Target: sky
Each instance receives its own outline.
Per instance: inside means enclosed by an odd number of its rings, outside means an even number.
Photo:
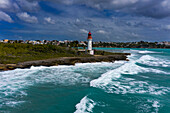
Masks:
[[[4,39],[17,40],[77,40],[81,40],[85,41],[87,38],[87,34],[90,30],[92,32],[92,36],[94,41],[110,41],[117,42],[144,41],[170,41],[170,0],[0,0],[0,40]]]

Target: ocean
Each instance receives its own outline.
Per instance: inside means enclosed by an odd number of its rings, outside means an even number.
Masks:
[[[131,53],[131,55],[127,58],[131,61],[116,61],[113,63],[102,62],[98,63],[79,63],[74,66],[58,66],[46,67],[42,66],[38,67],[33,67],[33,66],[29,69],[16,69],[16,70],[0,72],[0,113],[170,113],[170,49],[142,49],[120,48],[95,48],[112,52],[118,52]]]

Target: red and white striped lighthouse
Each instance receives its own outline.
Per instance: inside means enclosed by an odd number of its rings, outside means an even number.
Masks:
[[[94,55],[94,51],[92,49],[92,39],[91,32],[89,32],[88,35],[87,39],[88,41],[88,48],[89,54]]]
[[[88,43],[88,50],[92,50],[92,39],[91,32],[88,33],[88,39],[87,37]]]

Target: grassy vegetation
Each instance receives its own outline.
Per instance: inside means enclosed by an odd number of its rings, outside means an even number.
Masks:
[[[78,51],[74,49],[63,47],[58,46],[54,45],[36,45],[28,44],[12,43],[14,44],[9,43],[3,44],[5,43],[0,43],[0,64],[16,63],[20,62],[29,61],[38,60],[54,58],[65,57],[75,57],[79,56],[80,57],[91,56],[84,53],[78,53]]]
[[[58,46],[49,44],[45,45],[39,45],[41,44],[34,45],[30,44],[14,43],[0,43],[0,64],[15,64],[19,62],[32,61],[37,60],[41,60],[54,58],[65,57],[87,57],[92,56],[82,52],[78,52],[78,50],[71,48]],[[95,55],[119,55],[124,53],[114,53],[103,51],[95,50]]]

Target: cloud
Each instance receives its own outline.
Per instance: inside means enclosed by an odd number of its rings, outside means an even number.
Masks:
[[[130,0],[42,0],[45,1],[50,2],[54,2],[54,4],[63,4],[69,6],[81,6],[83,5],[87,7],[87,8],[90,7],[99,10],[99,11],[104,10],[109,10],[113,12],[115,11],[117,12],[121,12],[133,14],[141,15],[149,17],[158,18],[162,18],[170,16],[170,0]],[[22,11],[27,12],[31,12],[36,11],[41,8],[40,7],[39,4],[40,0],[0,0],[0,8],[7,9],[8,7],[8,10],[12,9],[16,9],[15,10],[19,9]],[[79,12],[78,9],[77,12]],[[11,10],[12,11],[14,10]]]
[[[23,12],[24,11],[29,11],[27,12],[37,11],[40,7],[38,1],[34,1],[30,2],[26,0],[16,0],[16,2]]]
[[[11,22],[16,20],[18,25],[14,26],[10,26],[9,31],[14,33],[11,35],[12,39],[15,34],[19,35],[26,39],[32,38],[41,39],[41,37],[49,38],[54,39],[59,39],[78,40],[82,40],[86,39],[88,31],[90,30],[95,40],[108,41],[126,41],[149,40],[158,40],[169,39],[169,28],[168,24],[170,19],[169,15],[170,9],[170,0],[107,0],[0,0],[0,11],[8,15],[8,19],[1,16],[0,19],[1,21],[6,21]],[[4,22],[2,22],[0,31],[2,31],[3,27],[9,24],[9,23],[4,24]],[[38,23],[36,24],[26,24],[23,22],[32,23]],[[24,24],[25,27],[21,29],[19,26],[21,26]],[[14,7],[13,3],[17,4],[15,5],[18,9]],[[9,33],[5,32],[4,31],[4,35]],[[156,18],[163,18],[161,19],[154,19]],[[16,19],[15,15],[18,17]]]
[[[98,30],[97,33],[104,34],[108,33],[107,32],[103,30]]]
[[[51,17],[45,17],[44,20],[45,22],[51,24],[55,24],[55,20],[51,19]]]
[[[0,11],[0,21],[6,21],[10,23],[14,22],[13,21],[11,17],[7,14],[4,12]]]
[[[133,32],[132,31],[131,36],[135,37],[139,37],[139,35]]]
[[[170,25],[165,25],[165,29],[168,30],[170,30]]]
[[[35,0],[35,1],[30,2],[27,0],[0,0],[0,10],[2,10],[6,12],[17,12],[22,11],[33,12],[38,11],[39,7],[40,9],[39,2]]]
[[[80,21],[80,19],[77,18],[76,21],[78,24]]]
[[[0,10],[6,11],[9,12],[14,12],[19,10],[19,6],[12,0],[0,0]]]
[[[26,12],[22,12],[24,13],[18,13],[17,15],[19,19],[28,23],[33,23],[31,24],[35,23],[38,23],[38,21],[37,17],[33,16],[31,16]]]
[[[12,3],[8,0],[0,0],[0,8],[8,8],[11,4]]]
[[[138,41],[142,40],[149,41],[155,41],[168,40],[169,38],[169,32],[168,32],[162,27],[166,25],[167,20],[165,18],[164,20],[154,19],[143,17],[132,17],[134,18],[128,17],[130,16],[126,17],[119,18],[119,20],[115,22],[112,20],[108,18],[79,18],[80,21],[78,26],[76,22],[75,23],[76,17],[75,19],[62,17],[56,17],[52,16],[53,19],[55,19],[55,25],[46,24],[46,25],[40,23],[36,24],[27,24],[27,27],[21,29],[17,29],[17,30],[13,29],[13,33],[18,35],[23,36],[23,39],[29,39],[40,40],[44,39],[51,40],[57,39],[55,40],[86,40],[87,34],[89,30],[92,32],[93,39],[96,41]],[[103,30],[108,33],[104,34],[102,34],[96,32],[100,30]],[[128,21],[138,25],[130,25],[130,26],[125,23]],[[152,28],[157,27],[161,29],[159,30],[155,30]],[[141,24],[139,25],[137,24],[142,22],[146,24]],[[42,17],[43,21],[44,23],[44,17],[43,19]]]
[[[43,0],[45,1],[56,2],[57,4],[74,5],[84,5],[88,7],[94,8],[100,10],[109,10],[121,12],[137,14],[137,15],[141,15],[149,17],[158,18],[162,18],[170,16],[170,0]],[[36,0],[30,0],[33,1],[38,1]]]
[[[87,35],[88,31],[85,29],[80,29],[81,34],[82,33],[86,33]]]
[[[90,1],[92,0],[87,0],[87,1],[83,3],[87,5],[87,6],[94,7],[95,9],[96,5],[98,9],[103,10],[107,9],[112,10],[118,11],[120,12],[133,13],[145,16],[157,18],[161,18],[165,17],[170,16],[170,0],[156,0],[158,1],[152,0],[96,0]]]

